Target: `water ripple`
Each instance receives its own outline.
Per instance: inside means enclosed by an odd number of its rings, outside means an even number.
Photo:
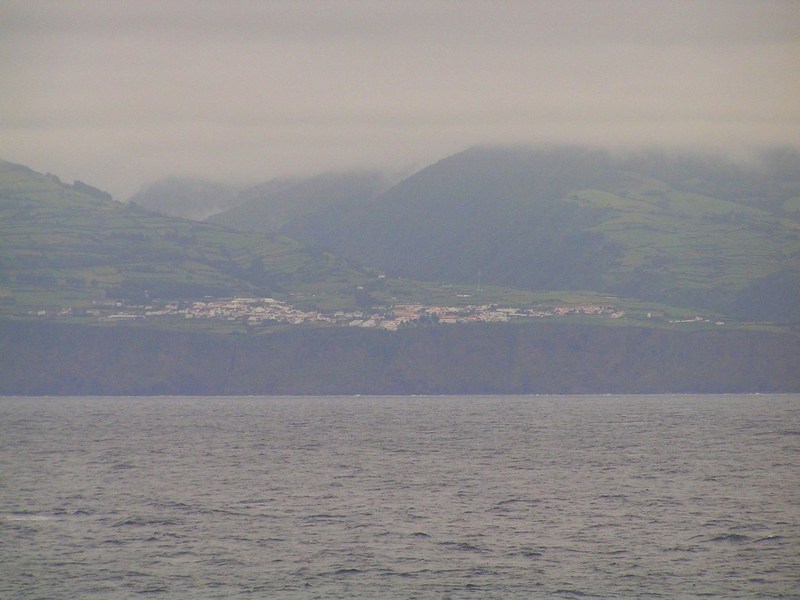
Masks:
[[[800,403],[799,396],[646,396],[398,398],[0,398],[0,545],[0,597],[24,600],[153,596],[159,598],[594,598],[796,598],[800,560],[800,515],[797,510]]]

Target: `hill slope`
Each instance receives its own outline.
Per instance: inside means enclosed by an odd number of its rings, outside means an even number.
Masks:
[[[277,233],[287,224],[294,220],[330,207],[337,207],[372,200],[388,187],[385,178],[377,172],[324,173],[307,179],[283,179],[273,180],[246,190],[237,196],[236,205],[229,209],[210,216],[207,221],[246,231],[258,231],[266,233]]]
[[[289,238],[236,232],[219,226],[169,217],[111,200],[109,196],[84,184],[66,185],[53,176],[42,175],[22,166],[0,161],[0,288],[6,288],[1,298],[5,304],[38,306],[107,297],[130,299],[200,297],[204,295],[228,296],[236,294],[275,294],[305,283],[354,288],[362,275],[331,255],[311,250]]]
[[[445,159],[417,173],[386,192],[378,200],[346,210],[323,210],[296,221],[283,230],[305,242],[318,244],[350,260],[385,269],[389,275],[429,280],[491,283],[533,290],[592,290],[672,304],[710,308],[751,320],[800,321],[800,225],[789,208],[800,191],[800,175],[768,180],[760,197],[755,190],[725,195],[724,189],[745,181],[756,187],[759,180],[753,173],[733,170],[736,178],[725,180],[730,165],[656,158],[620,159],[605,152],[576,148],[475,148]]]

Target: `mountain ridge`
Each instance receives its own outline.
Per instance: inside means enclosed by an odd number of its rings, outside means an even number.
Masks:
[[[359,171],[323,173],[311,177],[275,179],[244,190],[237,197],[235,206],[208,216],[206,221],[245,231],[258,231],[264,233],[280,233],[285,225],[293,221],[331,206],[349,206],[373,199],[389,186],[387,178],[378,171]]]

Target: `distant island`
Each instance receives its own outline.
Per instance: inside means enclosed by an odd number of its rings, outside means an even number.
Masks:
[[[800,159],[796,150],[772,150],[748,165],[710,156],[645,152],[625,155],[574,147],[474,148],[447,158],[398,181],[376,173],[325,174],[307,179],[276,180],[243,190],[206,181],[172,179],[163,186],[144,189],[127,204],[84,182],[70,184],[14,163],[0,162],[0,346],[5,356],[0,394],[282,393],[532,393],[758,391],[800,391]]]

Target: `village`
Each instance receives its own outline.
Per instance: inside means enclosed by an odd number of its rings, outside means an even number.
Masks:
[[[468,323],[499,323],[525,319],[587,315],[616,319],[623,317],[625,313],[611,305],[584,304],[571,306],[558,306],[540,309],[505,307],[494,304],[458,306],[428,306],[420,304],[400,304],[373,308],[369,310],[307,311],[301,310],[288,303],[271,298],[238,297],[229,299],[217,299],[207,298],[201,301],[179,301],[144,306],[130,305],[120,302],[96,305],[79,313],[68,308],[51,314],[39,310],[37,316],[85,316],[108,322],[129,322],[162,318],[203,319],[222,320],[241,323],[254,327],[280,324],[341,326],[382,329],[392,331],[405,327],[424,325]]]

